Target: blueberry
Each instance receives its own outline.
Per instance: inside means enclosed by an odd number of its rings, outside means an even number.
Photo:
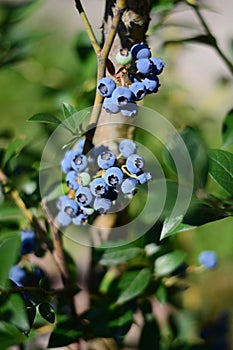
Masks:
[[[142,43],[137,43],[131,47],[131,51],[132,55],[135,59],[150,58],[151,56],[151,52],[147,45],[148,44]]]
[[[103,106],[107,113],[113,114],[117,114],[120,110],[120,108],[117,102],[113,101],[113,98],[111,97],[107,98],[105,98],[103,105]]]
[[[16,285],[20,287],[25,286],[27,278],[27,275],[26,270],[18,265],[13,265],[15,266],[12,266],[9,272],[9,276],[10,280],[12,280]]]
[[[66,214],[72,218],[76,216],[79,209],[79,207],[77,203],[73,200],[68,197],[66,197],[62,204],[62,209],[61,211],[66,213]]]
[[[98,155],[97,162],[98,166],[102,169],[108,169],[108,168],[113,166],[116,160],[116,158],[113,152],[109,151],[105,151]]]
[[[69,189],[77,190],[79,186],[77,182],[77,176],[78,176],[77,172],[73,171],[69,171],[66,176],[66,181],[67,187],[71,188]]]
[[[126,65],[131,62],[132,58],[132,55],[130,51],[126,48],[124,49],[120,49],[120,50],[116,55],[116,59],[117,63],[122,65]]]
[[[124,194],[130,194],[134,192],[136,188],[138,183],[137,179],[133,178],[128,178],[124,180],[121,185],[121,189]]]
[[[76,151],[80,154],[84,153],[83,152],[85,142],[85,138],[81,138],[83,139],[80,139],[77,143],[75,147],[75,151]]]
[[[120,106],[124,106],[128,104],[128,103],[132,101],[133,95],[129,88],[121,86],[115,89],[112,95],[112,101],[116,103]]]
[[[72,223],[72,219],[66,212],[60,211],[57,216],[57,218],[56,218],[58,223],[60,224],[58,225],[65,226],[63,227],[70,225]],[[77,216],[73,216],[74,218]]]
[[[96,198],[94,202],[94,204],[93,206],[96,211],[101,215],[105,214],[110,209],[112,204],[111,200],[104,198]]]
[[[158,77],[156,75],[153,75],[146,77],[143,83],[144,83],[146,90],[147,94],[154,93],[158,91],[158,89],[160,86]]]
[[[129,88],[132,92],[136,100],[142,100],[146,95],[146,90],[145,85],[141,82],[134,82],[136,83],[132,83],[129,87]]]
[[[76,192],[75,195],[75,197],[77,201],[80,206],[87,206],[91,203],[93,198],[90,190],[89,187],[80,186]]]
[[[87,161],[87,157],[85,155],[81,154],[80,154],[76,151],[73,155],[71,163],[72,169],[76,171],[81,171],[85,169],[88,163]]]
[[[165,64],[161,58],[152,57],[150,60],[152,63],[152,70],[154,74],[158,75],[162,73],[163,69],[165,66]]]
[[[116,88],[116,84],[114,80],[112,78],[108,77],[104,77],[99,80],[97,84],[97,89],[100,94],[104,97],[110,97],[115,89]]]
[[[68,173],[72,168],[71,163],[73,158],[75,154],[75,151],[71,150],[67,150],[65,154],[63,159],[60,164],[61,165],[61,169],[63,173]]]
[[[21,236],[21,253],[22,255],[27,254],[35,250],[35,233],[31,230],[24,230],[20,232]]]
[[[127,158],[132,154],[136,152],[137,147],[135,143],[132,140],[124,139],[119,143],[119,151],[123,156],[123,157]]]
[[[129,71],[128,76],[129,80],[133,83],[137,82],[141,82],[141,81],[137,74],[130,72]]]
[[[126,162],[126,166],[130,173],[136,174],[141,171],[145,164],[145,161],[143,157],[137,154],[132,154],[127,158]]]
[[[83,213],[81,213],[77,215],[77,217],[72,220],[73,224],[77,225],[78,226],[85,226],[83,225],[87,224],[88,220],[88,215]]]
[[[151,180],[152,178],[151,174],[149,173],[151,172],[143,172],[143,173],[138,176],[137,175],[137,179],[141,185],[142,184],[143,184]]]
[[[104,179],[108,186],[115,187],[120,184],[123,180],[123,173],[120,168],[116,167],[112,167],[107,169],[104,175]]]
[[[198,259],[199,263],[205,267],[207,269],[213,269],[217,264],[217,259],[216,255],[214,251],[203,251],[199,254]]]
[[[137,113],[137,104],[135,103],[129,103],[127,104],[123,107],[121,109],[121,114],[126,117],[134,117]]]
[[[138,70],[141,74],[146,75],[152,72],[152,62],[147,58],[142,58],[137,61],[136,66]]]
[[[108,187],[104,179],[102,178],[95,178],[90,184],[90,189],[92,193],[95,197],[101,197],[105,195],[108,189]]]
[[[63,195],[58,198],[56,203],[57,209],[62,210],[63,207],[67,198],[69,198],[65,195]]]

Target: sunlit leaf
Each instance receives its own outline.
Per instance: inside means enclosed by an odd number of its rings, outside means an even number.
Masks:
[[[155,260],[155,274],[158,276],[162,276],[167,275],[171,273],[183,263],[186,257],[186,253],[180,250],[176,250],[171,252],[170,252],[159,257]]]
[[[125,262],[133,259],[141,254],[141,249],[136,247],[135,248],[123,249],[119,249],[115,251],[112,252],[106,251],[103,255],[99,263],[105,266],[112,266],[123,263]]]
[[[15,262],[19,252],[20,240],[20,236],[19,234],[6,239],[0,246],[0,264],[1,268],[0,281],[0,285],[3,289],[7,287],[8,283],[8,279],[9,271],[11,267]],[[11,252],[11,254],[8,253]]]
[[[29,118],[28,121],[33,122],[44,123],[60,125],[61,123],[61,121],[55,116],[51,114],[45,113],[38,113]]]
[[[21,295],[19,294],[10,294],[8,297],[7,302],[3,305],[1,307],[1,312],[0,312],[3,316],[5,313],[5,320],[14,325],[21,330],[25,331],[29,331],[30,328],[29,323],[28,316],[25,303]]]

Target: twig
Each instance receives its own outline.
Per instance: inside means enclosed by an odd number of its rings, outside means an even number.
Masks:
[[[198,7],[199,6],[193,5],[191,5],[200,21],[207,34],[211,40],[213,46],[219,55],[223,60],[231,72],[232,76],[233,74],[233,65],[231,61],[227,58],[220,48],[216,40],[216,39],[209,28],[207,24]]]

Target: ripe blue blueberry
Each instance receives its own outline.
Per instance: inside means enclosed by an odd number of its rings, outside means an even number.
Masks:
[[[35,250],[35,233],[31,230],[24,230],[20,232],[21,236],[21,253],[22,255],[27,254]]]
[[[61,166],[61,168],[62,172],[66,174],[67,173],[72,169],[71,163],[73,158],[75,154],[75,151],[71,150],[67,150],[65,154],[63,159],[60,164]]]
[[[103,105],[103,106],[107,113],[113,114],[117,114],[120,110],[120,108],[117,102],[112,100],[114,99],[111,97],[107,98],[105,98]]]
[[[121,189],[124,194],[132,194],[135,190],[137,186],[138,182],[137,179],[133,178],[128,178],[124,180],[121,185]]]
[[[151,172],[144,172],[138,176],[137,177],[138,180],[140,184],[143,184],[151,180],[152,178],[151,174],[149,173]]]
[[[112,101],[116,103],[121,107],[126,105],[130,102],[132,101],[133,95],[130,89],[126,87],[122,86],[118,87],[113,91],[112,97]]]
[[[79,154],[76,150],[73,156],[71,163],[72,169],[79,172],[84,170],[88,164],[87,157],[85,155],[81,154]]]
[[[56,202],[57,209],[62,210],[66,201],[67,198],[69,198],[65,195],[62,195],[61,197],[60,195]]]
[[[113,166],[116,160],[116,157],[113,152],[109,151],[105,151],[100,154],[99,155],[97,159],[97,163],[100,168],[105,170]]]
[[[108,77],[104,77],[99,80],[97,84],[97,89],[100,94],[104,97],[110,97],[115,89],[116,88],[116,84],[114,80],[112,78]]]
[[[85,138],[83,138],[79,140],[76,145],[75,150],[76,151],[78,152],[76,153],[82,154],[83,152],[85,142]]]
[[[69,171],[66,176],[66,181],[67,187],[76,191],[77,190],[79,186],[77,182],[77,176],[78,176],[77,172],[73,171]]]
[[[68,197],[66,197],[62,204],[62,209],[61,211],[66,213],[66,214],[72,218],[76,216],[79,209],[79,207],[77,203],[73,200]]]
[[[157,57],[153,57],[149,60],[152,62],[152,70],[154,74],[158,75],[162,73],[164,66],[165,68],[165,63],[163,61],[160,57],[156,58]]]
[[[151,52],[147,45],[148,44],[142,43],[138,43],[134,45],[133,45],[131,49],[132,56],[136,59],[149,58],[151,57]]]
[[[72,218],[67,213],[63,211],[59,211],[56,218],[59,225],[64,226],[64,227],[70,225],[72,222]],[[77,216],[73,216],[74,219]]]
[[[142,58],[140,59],[136,62],[136,66],[138,70],[141,74],[146,75],[150,73],[151,73],[152,69],[152,61],[151,63],[150,59],[146,58]]]
[[[137,109],[137,104],[133,102],[129,103],[125,105],[121,108],[121,114],[126,117],[133,117],[137,114],[138,108]]]
[[[116,188],[115,187],[118,185],[123,181],[123,177],[124,177],[123,173],[120,168],[116,167],[112,167],[107,169],[104,175],[104,179],[108,186]]]
[[[104,179],[102,178],[95,178],[90,184],[90,189],[92,193],[95,197],[101,197],[105,195],[107,193],[108,187]]]
[[[129,88],[132,92],[135,98],[135,100],[142,100],[146,95],[146,89],[143,83],[141,82],[134,82],[136,83],[132,83],[129,87]]]
[[[136,145],[132,140],[124,139],[119,143],[119,152],[124,156],[122,157],[128,158],[131,154],[136,153],[137,146]]]
[[[145,165],[145,161],[143,157],[137,154],[132,154],[127,158],[126,162],[126,166],[130,173],[136,174],[140,172],[144,166]]]
[[[112,201],[108,199],[104,198],[96,198],[94,201],[94,202],[93,206],[96,211],[101,215],[102,215],[109,211],[111,207],[112,203]]]
[[[83,226],[87,224],[88,220],[88,215],[82,212],[81,213],[77,215],[77,217],[72,220],[73,224],[77,225],[78,226]]]
[[[93,197],[89,187],[81,186],[80,185],[77,191],[76,190],[75,196],[76,200],[80,206],[89,206],[92,201]]]
[[[152,75],[147,77],[146,77],[143,83],[144,83],[146,90],[147,94],[149,94],[157,92],[159,87],[160,87],[159,80],[157,76],[156,75]]]
[[[216,252],[208,250],[210,251],[203,251],[199,254],[198,259],[200,264],[202,265],[207,269],[213,269],[217,264],[217,258],[215,253]]]
[[[13,265],[15,266],[12,266],[9,272],[9,276],[10,280],[12,280],[16,285],[20,287],[25,286],[26,282],[27,276],[26,270],[18,265]]]

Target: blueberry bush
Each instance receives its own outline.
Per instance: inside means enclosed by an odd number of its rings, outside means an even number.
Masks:
[[[232,61],[219,45],[203,14],[206,7],[204,1],[178,0],[150,0],[146,1],[106,0],[101,29],[97,32],[93,29],[91,17],[80,0],[75,0],[72,8],[85,29],[78,34],[75,43],[75,63],[68,65],[62,53],[58,59],[65,62],[63,75],[47,66],[47,57],[44,62],[37,44],[46,36],[44,32],[35,33],[22,27],[41,6],[40,1],[28,0],[20,2],[4,1],[0,3],[0,69],[10,79],[22,79],[18,75],[27,76],[31,61],[33,68],[32,81],[24,85],[25,93],[13,85],[9,88],[23,96],[30,112],[22,128],[32,130],[32,137],[12,131],[4,126],[0,135],[0,350],[60,349],[115,350],[119,349],[160,350],[231,350],[231,326],[230,318],[233,308],[227,295],[223,309],[211,313],[208,309],[208,293],[204,303],[200,301],[201,295],[195,289],[208,289],[210,283],[218,298],[222,299],[220,285],[224,281],[220,278],[223,253],[228,254],[232,241],[223,241],[224,225],[228,225],[232,234],[233,198],[233,109],[229,110],[219,126],[220,140],[218,147],[210,147],[201,126],[191,118],[185,101],[172,99],[170,93],[176,97],[177,82],[172,81],[173,59],[169,53],[169,46],[175,51],[187,44],[198,43],[210,47],[228,72],[217,83],[224,89],[231,87]],[[194,36],[174,38],[161,35],[161,31],[170,24],[166,20],[180,9],[188,10],[199,21],[198,34]],[[28,98],[29,90],[35,90],[42,102],[35,109],[33,97]],[[195,235],[213,237],[195,248]],[[169,111],[182,116],[182,121],[169,121]],[[23,100],[14,107],[21,114]],[[158,38],[160,43],[154,51],[153,40]],[[232,296],[232,282],[228,281],[227,288]],[[58,53],[61,48],[59,38],[56,43]],[[45,73],[43,79],[37,80],[43,69]],[[155,105],[164,106],[158,114]],[[5,122],[9,115],[1,115]],[[65,23],[59,23],[66,31]],[[232,265],[228,257],[227,264]]]

